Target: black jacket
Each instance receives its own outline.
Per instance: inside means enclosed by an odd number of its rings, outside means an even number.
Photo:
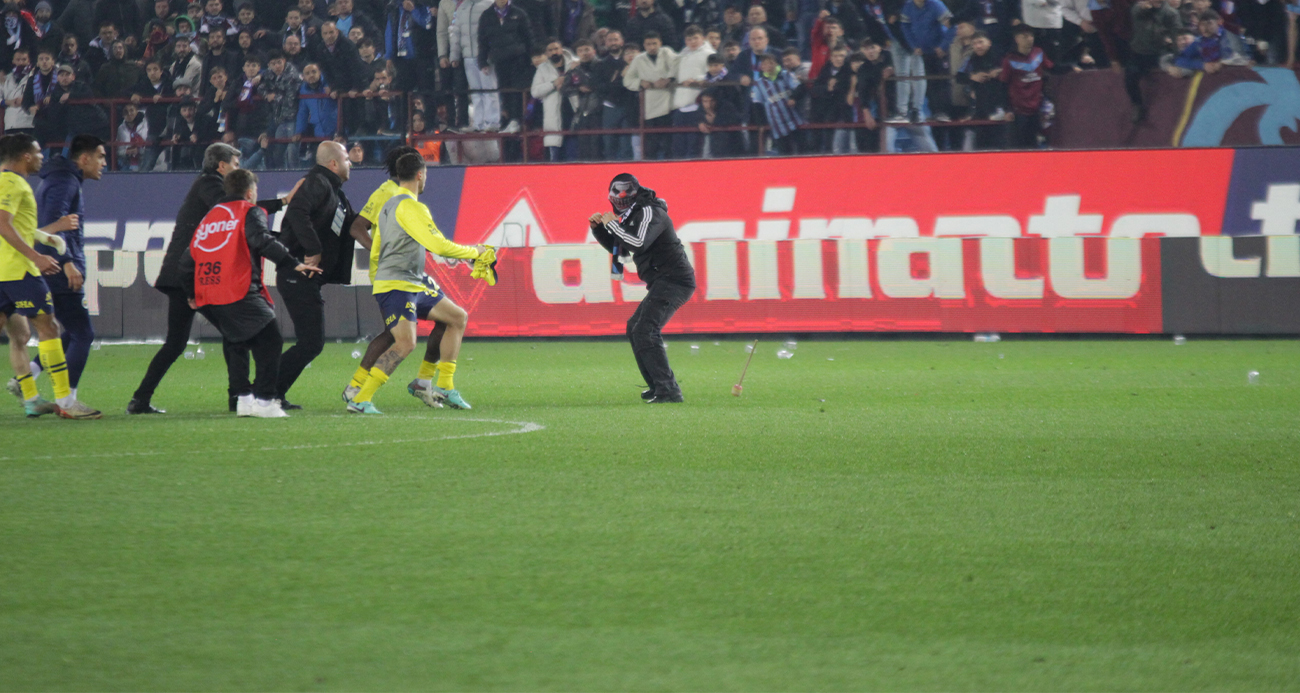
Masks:
[[[267,213],[261,207],[252,207],[247,212],[244,225],[245,239],[250,252],[251,274],[248,290],[240,300],[230,304],[207,306],[200,310],[218,329],[227,341],[237,343],[249,340],[275,319],[274,311],[263,295],[263,258],[269,259],[281,270],[291,270],[299,263],[270,232]],[[180,260],[179,272],[183,294],[192,299],[195,295],[195,265],[188,243],[183,250]],[[217,203],[234,201],[241,198],[225,197]]]
[[[816,123],[827,123],[848,122],[852,113],[848,100],[853,74],[850,66],[847,62],[837,70],[829,61],[821,70],[811,86],[811,120]],[[835,85],[831,89],[830,82],[835,79]]]
[[[319,63],[327,84],[334,90],[344,92],[358,90],[363,90],[369,86],[369,82],[365,80],[365,67],[354,44],[341,34],[336,41],[333,50],[329,49],[319,37],[319,33],[312,43],[311,54],[314,60]]]
[[[478,62],[480,66],[499,66],[521,61],[526,64],[530,57],[534,39],[529,15],[521,9],[512,4],[507,6],[507,13],[504,20],[498,18],[495,6],[489,7],[481,16],[478,28],[479,49]]]
[[[142,75],[130,93],[141,96],[140,108],[144,111],[148,124],[148,130],[151,137],[157,138],[167,125],[167,120],[170,104],[166,103],[153,103],[152,99],[156,95],[166,98],[173,96],[173,92],[165,74],[160,85],[156,87],[151,83],[146,75]]]
[[[594,87],[597,97],[603,102],[607,101],[614,105],[628,109],[636,109],[638,102],[637,92],[626,89],[623,84],[622,71],[626,64],[620,56],[607,56],[599,61],[593,68]]]
[[[342,182],[334,172],[321,165],[315,165],[306,176],[301,187],[288,207],[282,225],[281,240],[293,255],[300,260],[308,256],[321,255],[319,266],[323,272],[313,280],[321,284],[331,283],[348,284],[351,280],[355,241],[349,231],[356,214],[342,189]]]
[[[680,48],[675,24],[666,13],[657,10],[646,16],[642,16],[639,11],[627,21],[626,28],[624,32],[626,43],[639,45],[643,42],[645,33],[655,31],[660,35],[663,45],[675,49]]]
[[[154,287],[160,290],[180,290],[186,287],[180,271],[181,258],[186,255],[196,228],[209,211],[225,197],[222,176],[214,170],[204,170],[193,183],[177,214],[176,222]],[[280,199],[260,200],[257,205],[270,214],[278,212],[283,206]],[[192,280],[189,291],[193,293]]]
[[[636,203],[626,212],[607,224],[590,224],[592,234],[599,243],[612,253],[623,255],[631,254],[639,277],[648,286],[659,280],[690,287],[696,286],[694,273],[683,246],[676,234],[664,200],[657,198],[652,190],[643,188]]]

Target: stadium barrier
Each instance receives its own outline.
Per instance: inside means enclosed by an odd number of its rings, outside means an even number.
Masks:
[[[586,218],[606,208],[605,190],[612,175],[629,169],[667,200],[679,234],[688,245],[700,284],[696,294],[670,326],[677,333],[873,331],[1300,334],[1300,313],[1293,298],[1300,286],[1300,148],[903,155],[889,158],[817,157],[690,162],[432,168],[424,199],[444,233],[462,244],[489,243],[504,247],[495,288],[468,278],[468,268],[428,265],[451,297],[471,311],[470,336],[616,335],[644,291],[631,264],[623,281],[610,280],[608,254],[590,239]],[[102,338],[155,339],[165,332],[165,300],[150,287],[192,174],[110,174],[85,186],[90,254],[87,297]],[[360,339],[381,329],[366,277],[365,257],[358,253],[353,286],[328,287],[327,335],[332,339]],[[345,188],[358,206],[383,179],[379,170],[357,170]],[[262,189],[288,191],[300,173],[264,172]],[[1171,171],[1195,172],[1174,185],[1166,174]],[[217,336],[205,325],[199,336]]]

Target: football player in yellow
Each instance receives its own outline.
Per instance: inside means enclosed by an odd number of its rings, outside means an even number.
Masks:
[[[74,229],[78,223],[77,215],[66,215],[44,229],[37,229],[37,206],[32,189],[24,177],[38,173],[44,160],[39,146],[29,134],[0,136],[0,323],[10,336],[10,357],[27,415],[31,418],[52,412],[69,419],[98,419],[102,414],[78,401],[71,391],[59,325],[55,320],[51,294],[42,276],[62,271],[56,260],[35,250],[33,244],[38,241],[58,245],[49,234]],[[27,344],[32,326],[38,335],[40,361],[53,381],[56,403],[45,402],[40,396],[30,369]]]
[[[378,256],[379,230],[377,226],[380,213],[386,203],[402,189],[396,179],[396,161],[405,154],[419,152],[411,146],[394,147],[386,156],[385,162],[390,178],[374,191],[352,225],[351,234],[370,250],[369,273],[372,284],[375,278]],[[429,338],[425,356],[415,380],[408,384],[407,392],[432,406],[441,407],[441,401],[426,396],[437,374],[437,367],[440,357],[440,342],[447,326],[441,323],[436,323]],[[394,344],[394,337],[386,325],[384,330],[371,341],[342,396],[345,403],[349,403],[361,390],[378,358]],[[429,279],[433,291],[440,292],[439,287]]]
[[[437,382],[424,395],[458,409],[472,408],[454,387],[456,361],[468,318],[465,311],[430,287],[424,270],[427,251],[446,257],[474,260],[487,251],[483,246],[467,247],[447,240],[437,228],[428,207],[418,201],[417,196],[425,190],[428,166],[419,154],[408,153],[399,157],[394,166],[400,188],[382,207],[375,227],[378,231],[372,246],[375,272],[373,290],[386,326],[394,338],[394,344],[379,357],[358,393],[348,404],[348,410],[355,413],[379,414],[371,400],[393,371],[415,348],[417,340],[417,318],[428,318],[447,325],[439,342],[441,358],[437,365]]]

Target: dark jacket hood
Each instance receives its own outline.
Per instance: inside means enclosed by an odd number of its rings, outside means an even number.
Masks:
[[[67,174],[75,176],[79,182],[84,177],[78,166],[64,155],[57,155],[45,162],[38,174],[40,178],[44,179],[55,173]]]

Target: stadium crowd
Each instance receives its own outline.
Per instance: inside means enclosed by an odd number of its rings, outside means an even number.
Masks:
[[[43,145],[61,145],[82,132],[115,143],[110,156],[119,170],[196,170],[207,143],[223,141],[240,148],[247,168],[308,168],[312,141],[345,142],[354,164],[377,164],[392,146],[409,141],[430,161],[608,160],[719,157],[764,153],[849,153],[906,147],[919,150],[1039,147],[1055,111],[1043,84],[1063,72],[1102,69],[1123,72],[1135,123],[1146,117],[1141,80],[1156,69],[1181,77],[1234,64],[1295,64],[1298,5],[1274,0],[586,0],[81,0],[10,0],[3,5],[0,51],[5,132],[31,132]]]

